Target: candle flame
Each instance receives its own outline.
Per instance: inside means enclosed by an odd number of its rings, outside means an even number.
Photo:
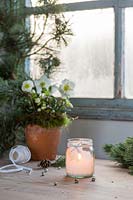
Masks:
[[[81,160],[81,155],[82,154],[78,153],[78,160]]]

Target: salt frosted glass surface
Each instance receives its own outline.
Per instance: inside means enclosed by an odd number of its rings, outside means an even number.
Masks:
[[[125,96],[128,98],[133,98],[133,24],[132,26],[133,18],[133,8],[127,8],[125,11]]]
[[[30,6],[34,7],[43,5],[43,3],[39,3],[39,0],[28,0],[24,1],[26,2],[26,7],[32,7]]]
[[[69,45],[61,50],[61,55],[60,55],[62,63],[60,68],[58,72],[54,75],[55,79],[55,83],[62,79],[67,78],[75,82],[75,90],[74,97],[79,97],[102,98],[114,98],[114,14],[113,9],[102,9],[104,10],[98,9],[100,10],[81,11],[70,13],[66,13],[65,16],[70,20],[72,28],[74,35],[69,43]]]
[[[46,18],[46,16],[44,15],[37,15],[36,17],[33,15],[31,15],[29,19],[28,17],[29,22],[26,24],[30,24],[30,30],[32,35],[34,35],[33,37],[33,41],[34,41],[38,40],[38,44],[37,48],[35,45],[34,47],[30,53],[32,54],[34,55],[30,56],[30,62],[29,60],[30,68],[30,76],[34,79],[38,79],[43,73],[39,65],[39,59],[42,58],[42,55],[38,55],[40,54],[39,53],[45,54],[46,53],[45,49],[42,49],[42,50],[38,52],[38,54],[34,54],[33,53],[37,51],[42,45],[43,44],[51,38],[51,32],[53,28],[53,20],[52,16],[48,19],[47,20],[47,24],[50,26],[46,26],[44,30],[44,25]],[[43,36],[42,34],[43,31]],[[38,39],[39,37],[39,41]]]

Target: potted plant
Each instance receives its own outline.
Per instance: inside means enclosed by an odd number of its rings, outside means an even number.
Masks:
[[[54,0],[36,0],[36,8],[32,4],[33,1],[17,0],[1,0],[0,7],[0,136],[1,140],[0,145],[0,155],[6,150],[10,149],[14,145],[18,142],[23,142],[23,138],[22,129],[17,129],[18,120],[17,119],[20,111],[20,116],[21,114],[20,109],[16,108],[16,100],[19,101],[19,100],[23,102],[22,97],[20,98],[18,94],[18,90],[21,80],[27,76],[31,76],[31,66],[35,69],[39,66],[41,69],[41,73],[47,73],[48,77],[54,70],[55,72],[60,63],[60,59],[58,58],[61,45],[67,45],[68,37],[69,36],[73,35],[70,26],[69,20],[66,20],[63,14],[64,10],[64,7]],[[44,19],[39,23],[40,19]],[[25,63],[27,64],[25,67]]]
[[[44,74],[39,80],[27,80],[23,82],[19,95],[19,101],[18,108],[21,114],[21,122],[25,127],[25,134],[26,142],[28,146],[31,151],[33,161],[34,160],[40,160],[45,159],[54,160],[56,156],[60,135],[60,128],[68,125],[73,119],[68,115],[67,111],[68,111],[73,107],[69,99],[69,98],[73,91],[74,87],[74,83],[66,79],[62,81],[62,82],[59,86],[52,84],[51,80]]]

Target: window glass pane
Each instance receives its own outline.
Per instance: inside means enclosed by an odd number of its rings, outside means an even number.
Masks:
[[[133,98],[133,28],[132,24],[133,18],[133,8],[127,8],[125,11],[125,96],[128,98]]]
[[[75,91],[74,97],[107,98],[114,98],[114,14],[113,9],[102,9],[104,10],[98,9],[100,10],[79,11],[71,13],[66,13],[65,15],[70,21],[72,25],[72,28],[74,35],[69,43],[69,45],[61,50],[61,58],[62,64],[59,71],[54,76],[57,81],[62,79],[67,78],[74,81],[76,86]]]
[[[37,16],[32,15],[28,18],[27,19],[27,28],[29,24],[30,31],[33,38],[33,41],[38,44],[37,45],[33,47],[30,53],[31,54],[30,59],[28,63],[28,64],[30,68],[30,76],[34,79],[40,78],[40,77],[43,73],[43,69],[42,71],[39,64],[39,60],[44,57],[45,53],[46,55],[46,50],[45,48],[41,48],[52,36],[52,32],[54,28],[53,25],[53,21],[54,23],[53,16],[52,18],[51,14],[47,20],[46,15],[35,15]],[[51,48],[52,48],[54,44],[52,41],[52,45],[49,40],[49,44]],[[45,24],[46,22],[46,26]],[[48,27],[47,25],[48,23]]]
[[[39,3],[39,0],[25,0],[26,4],[26,7],[34,7],[43,5],[43,3]]]
[[[26,20],[29,20],[27,24],[29,23],[30,27],[31,35],[33,35],[33,41],[35,42],[37,39],[38,41],[38,43],[37,48],[35,45],[34,47],[30,53],[31,53],[30,59],[28,64],[30,65],[30,74],[34,80],[35,79],[36,79],[40,77],[41,75],[41,69],[40,69],[38,60],[40,59],[40,55],[35,53],[34,55],[34,53],[38,48],[39,50],[39,44],[41,43],[42,39],[42,38],[38,40],[39,39],[37,38],[39,38],[43,31],[43,21],[45,20],[45,16],[43,15],[38,15],[36,16],[32,15]]]

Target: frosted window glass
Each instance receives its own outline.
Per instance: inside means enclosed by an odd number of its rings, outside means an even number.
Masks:
[[[29,53],[33,54],[32,56],[30,56],[30,63],[29,61],[30,67],[30,76],[34,79],[40,78],[40,77],[43,73],[43,69],[42,71],[39,65],[39,59],[41,59],[43,54],[46,54],[46,49],[44,48],[41,50],[36,54],[34,54],[33,53],[37,51],[43,45],[52,37],[52,33],[54,28],[54,18],[51,14],[47,20],[47,24],[45,28],[44,29],[44,25],[46,21],[46,16],[44,15],[36,15],[38,16],[31,15],[27,20],[27,21],[29,20],[30,21],[26,23],[30,25],[30,31],[33,37],[33,41],[35,41],[37,40],[38,45],[33,47],[32,51]],[[51,43],[49,40],[49,46],[52,50],[55,46],[53,40]],[[38,39],[39,37],[39,41]]]
[[[128,98],[133,98],[133,28],[132,24],[133,18],[133,8],[127,8],[125,11],[125,96]]]
[[[43,31],[43,26],[45,18],[45,15],[37,15],[37,17],[36,17],[33,15],[31,15],[29,19],[30,28],[31,34],[33,34],[34,35],[33,40],[34,41],[36,41],[40,36]],[[30,56],[30,62],[29,60],[30,68],[30,76],[34,79],[38,79],[42,75],[42,71],[40,67],[39,68],[39,63],[40,55],[38,54],[33,54],[34,55]],[[40,37],[42,38],[38,40],[38,45],[45,42],[48,37],[48,34],[46,39],[46,34],[44,39],[44,37]],[[37,47],[35,46],[30,53],[31,53],[31,54],[37,50],[38,48],[39,50],[39,46]]]
[[[39,0],[25,0],[26,4],[26,7],[32,7],[30,6],[34,7],[43,5],[43,3],[39,3]]]
[[[59,71],[54,75],[55,79],[55,82],[62,79],[67,78],[74,81],[76,86],[75,91],[74,97],[79,97],[102,98],[114,98],[114,14],[113,9],[102,9],[104,10],[98,9],[100,10],[81,11],[70,13],[66,13],[65,15],[70,21],[72,25],[72,28],[74,35],[69,43],[67,47],[62,49],[60,57],[61,57],[62,64]]]

